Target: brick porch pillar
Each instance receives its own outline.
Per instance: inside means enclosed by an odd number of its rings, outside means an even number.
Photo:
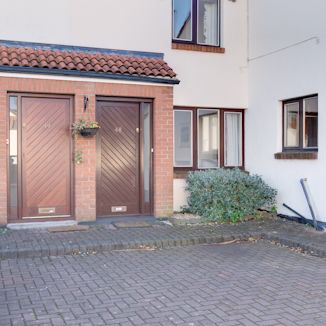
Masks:
[[[79,135],[75,138],[74,147],[74,153],[79,150],[82,154],[82,164],[75,164],[75,216],[77,221],[90,221],[96,219],[96,137],[83,137]],[[75,115],[74,120],[82,119],[89,120],[96,120],[95,113],[95,109],[96,101],[94,93],[94,83],[81,83],[76,84],[75,92]],[[84,110],[84,95],[89,99],[85,113]]]
[[[154,144],[154,215],[157,217],[164,217],[172,215],[173,211],[173,87],[161,87],[160,92],[157,96],[154,102],[154,117],[153,122]]]

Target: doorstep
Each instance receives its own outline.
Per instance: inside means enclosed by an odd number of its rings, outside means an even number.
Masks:
[[[143,223],[151,225],[160,225],[161,220],[154,217],[155,216],[141,215],[122,216],[124,215],[120,216],[106,217],[98,217],[95,221],[91,221],[79,222],[80,225],[96,226],[103,225],[113,225],[117,223],[124,223],[128,224],[129,223],[130,225],[138,223]]]
[[[54,227],[61,227],[68,226],[77,225],[77,222],[74,220],[67,220],[63,221],[48,221],[38,222],[18,223],[8,223],[6,227],[11,230],[19,230],[38,229],[44,229]]]

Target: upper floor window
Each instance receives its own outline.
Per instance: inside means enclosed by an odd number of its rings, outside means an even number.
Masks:
[[[204,45],[220,46],[220,33],[219,29],[220,23],[220,0],[173,0],[173,40],[179,42]]]
[[[318,150],[318,95],[312,95],[314,96],[305,97],[289,100],[283,102],[283,148],[285,151],[290,150]]]

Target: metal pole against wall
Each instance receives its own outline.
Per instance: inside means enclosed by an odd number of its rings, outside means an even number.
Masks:
[[[313,219],[313,223],[316,230],[317,230],[318,227],[317,222],[317,211],[307,182],[307,178],[299,179],[302,186],[307,202]]]

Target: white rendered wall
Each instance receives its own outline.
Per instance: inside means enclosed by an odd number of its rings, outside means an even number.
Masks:
[[[247,4],[245,0],[240,0],[234,3],[228,0],[222,0],[222,26],[221,31],[222,45],[225,49],[225,54],[196,52],[171,49],[171,8],[172,0],[63,0],[50,1],[38,0],[4,0],[6,9],[0,11],[0,39],[9,40],[84,46],[108,48],[112,49],[133,50],[165,53],[165,59],[177,73],[181,83],[174,88],[174,104],[182,106],[246,108],[248,104],[247,97]],[[176,181],[174,187],[175,203],[185,203],[185,195],[181,181]],[[180,205],[175,204],[175,210]]]
[[[217,54],[175,50],[171,50],[171,8],[172,0],[58,0],[54,1],[34,0],[2,0],[5,10],[0,10],[0,39],[11,40],[72,45],[155,52],[164,52],[166,61],[175,69],[182,84],[175,87],[175,105],[211,106],[216,107],[220,106],[242,108],[247,106],[246,35],[246,1],[242,0],[233,3],[228,0],[222,0],[222,46],[226,48],[226,54]]]
[[[187,201],[185,189],[186,185],[185,179],[174,179],[174,185],[173,183],[174,189],[174,197],[173,208],[175,212],[180,211],[182,207],[187,205]]]
[[[325,198],[326,186],[326,62],[326,25],[325,21],[326,1],[322,0],[249,0],[249,57],[253,58],[313,37],[319,37],[319,44],[315,39],[265,57],[250,61],[249,68],[249,108],[246,118],[246,168],[251,172],[261,174],[267,182],[278,189],[279,212],[290,215],[294,215],[280,205],[284,202],[300,212],[305,216],[311,218],[299,180],[303,177],[307,178],[315,202],[320,214],[321,220],[326,221],[326,202]],[[274,160],[274,153],[282,151],[282,127],[281,100],[308,95],[318,93],[319,103],[319,147],[318,160]]]

